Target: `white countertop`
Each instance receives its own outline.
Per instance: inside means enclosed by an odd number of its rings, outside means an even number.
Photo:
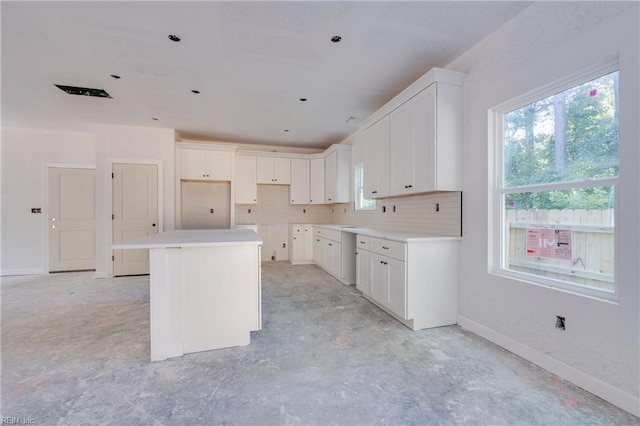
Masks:
[[[112,249],[138,249],[161,248],[196,247],[226,246],[255,244],[256,245],[261,245],[262,241],[255,231],[248,229],[207,229],[205,230],[188,230],[170,231],[152,235],[147,237],[113,245]]]
[[[311,226],[340,231],[354,233],[367,236],[402,242],[423,241],[452,240],[461,240],[461,237],[432,235],[423,233],[408,232],[400,231],[385,230],[347,225],[325,224],[315,224]]]

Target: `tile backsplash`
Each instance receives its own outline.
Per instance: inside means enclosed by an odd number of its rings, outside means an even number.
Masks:
[[[462,209],[460,192],[446,192],[384,199],[378,200],[376,210],[364,211],[355,211],[353,203],[346,203],[330,205],[289,205],[289,185],[258,185],[257,204],[253,205],[236,204],[235,224],[251,224],[264,225],[268,224],[317,223],[331,223],[403,231],[412,231],[437,235],[461,236],[461,219]]]

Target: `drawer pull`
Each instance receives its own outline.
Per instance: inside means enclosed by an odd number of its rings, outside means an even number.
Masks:
[[[390,247],[382,246],[383,249],[388,250],[389,248]]]
[[[332,246],[331,242],[330,244],[329,242],[328,246]]]
[[[360,241],[361,244],[366,244],[366,242],[364,241]]]
[[[386,265],[388,264],[388,262],[382,261],[380,261],[381,264]]]

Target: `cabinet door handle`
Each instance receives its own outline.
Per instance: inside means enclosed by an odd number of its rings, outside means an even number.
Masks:
[[[412,185],[408,185],[408,188],[412,188],[414,186]]]
[[[382,246],[383,249],[388,250],[389,248],[390,247]]]
[[[365,241],[360,241],[361,244],[365,244]]]
[[[376,190],[371,192],[373,193],[371,194],[376,194],[379,192]]]
[[[328,246],[332,246],[331,242],[330,244],[329,242]]]

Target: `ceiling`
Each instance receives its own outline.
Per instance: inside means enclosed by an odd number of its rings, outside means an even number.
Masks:
[[[356,130],[359,123],[432,67],[443,67],[530,4],[522,1],[326,2],[1,2],[1,25],[2,126],[36,127],[79,130],[88,123],[106,123],[175,129],[183,139],[320,148],[339,142]],[[112,98],[99,98],[66,94],[53,84],[104,89]],[[180,42],[170,41],[169,35],[179,36]],[[330,40],[336,35],[342,38],[337,44]]]

